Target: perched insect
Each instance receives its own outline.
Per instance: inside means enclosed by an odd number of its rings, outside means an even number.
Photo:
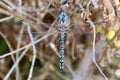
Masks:
[[[58,21],[59,19],[60,23],[58,27],[60,32],[60,71],[63,71],[64,65],[64,43],[65,33],[67,29],[67,27],[66,23],[68,19],[68,17],[67,13],[63,12],[61,12],[58,16]]]

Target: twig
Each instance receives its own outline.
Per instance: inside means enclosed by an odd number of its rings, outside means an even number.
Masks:
[[[10,16],[10,13],[4,9],[0,8],[0,13],[6,15]]]
[[[27,24],[27,30],[31,40],[31,43],[33,43],[32,45],[33,49],[33,55],[32,62],[30,70],[29,75],[27,80],[31,80],[32,76],[32,74],[35,62],[36,56],[36,48],[34,43],[33,44],[34,41],[33,37],[31,32],[29,23],[27,21],[26,26]]]
[[[13,16],[8,16],[10,17],[7,17],[0,19],[0,23],[6,21],[7,21],[13,18]]]
[[[12,10],[9,6],[4,3],[2,2],[4,1],[0,1],[0,5],[4,8],[9,10],[10,12]]]
[[[24,34],[22,34],[25,26],[23,25],[20,31],[20,35],[18,39],[17,49],[21,48],[20,47],[20,46],[22,39],[22,35]],[[16,80],[20,78],[19,75],[20,77],[19,68],[19,63],[16,67]],[[19,57],[19,53],[20,52],[16,53],[16,61]]]

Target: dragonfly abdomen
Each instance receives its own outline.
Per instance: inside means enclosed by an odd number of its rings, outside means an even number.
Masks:
[[[60,33],[60,70],[62,71],[64,67],[64,41],[65,33]]]

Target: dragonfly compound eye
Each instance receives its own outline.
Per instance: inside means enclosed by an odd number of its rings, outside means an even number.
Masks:
[[[68,16],[67,13],[63,12],[62,12],[58,15],[58,19],[61,21],[67,21],[68,20]]]

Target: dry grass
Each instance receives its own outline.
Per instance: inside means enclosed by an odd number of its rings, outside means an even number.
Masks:
[[[96,0],[70,0],[69,8],[65,9],[69,16],[68,24],[68,31],[65,37],[65,67],[63,73],[60,73],[59,68],[59,40],[58,21],[57,16],[58,16],[61,4],[59,0],[1,0],[0,3],[0,79],[8,80],[66,80],[103,80],[105,77],[105,80],[109,79],[110,80],[119,80],[118,73],[115,74],[116,71],[119,71],[120,65],[119,60],[120,62],[120,44],[118,41],[120,40],[119,13],[120,9],[119,5],[119,0],[99,0],[95,3]],[[113,38],[109,40],[106,39],[109,27],[111,27],[115,30],[115,34]],[[93,63],[97,64],[97,69],[96,67]],[[101,76],[101,72],[102,74],[104,76]],[[97,58],[97,63],[96,61]]]

